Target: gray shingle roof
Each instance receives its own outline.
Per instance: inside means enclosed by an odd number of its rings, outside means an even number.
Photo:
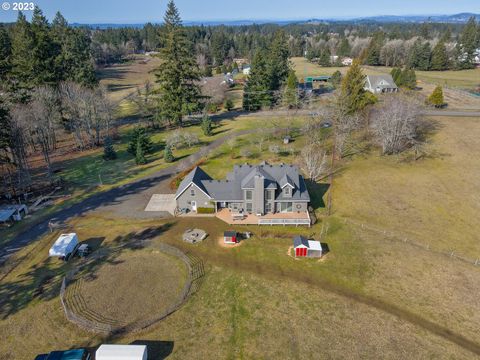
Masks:
[[[243,193],[244,189],[254,189],[254,176],[263,176],[265,189],[277,189],[282,182],[291,184],[294,188],[291,197],[284,198],[282,193],[278,194],[275,200],[296,201],[311,201],[303,178],[299,173],[298,168],[292,165],[271,165],[264,163],[256,166],[248,165],[235,165],[233,171],[227,175],[227,180],[212,180],[203,170],[198,167],[193,170],[181,183],[177,193],[177,197],[186,189],[191,182],[195,183],[196,185],[211,197],[217,201],[243,201]]]
[[[384,74],[380,75],[369,75],[367,76],[367,80],[370,84],[372,89],[379,88],[397,88],[397,86],[394,81],[391,75],[389,74]]]
[[[176,196],[177,197],[184,192],[186,188],[191,184],[189,183],[193,183],[199,188],[210,196],[211,196],[202,181],[206,181],[211,180],[211,177],[199,167],[197,166],[186,176],[180,184],[179,188],[177,189]]]
[[[294,246],[295,248],[301,245],[303,245],[309,248],[309,244],[307,239],[305,237],[301,236],[295,236],[293,240]]]

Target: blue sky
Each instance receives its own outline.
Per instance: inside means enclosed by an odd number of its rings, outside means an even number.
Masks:
[[[177,5],[184,20],[271,19],[341,18],[381,15],[450,14],[462,12],[471,12],[480,13],[480,0],[332,0],[205,0],[176,0]],[[45,14],[51,19],[57,10],[62,12],[69,22],[88,23],[132,23],[157,22],[161,21],[168,0],[31,0],[41,7]],[[17,15],[13,10],[7,11],[0,9],[0,21],[13,21]],[[0,0],[0,3],[16,1],[20,0]]]

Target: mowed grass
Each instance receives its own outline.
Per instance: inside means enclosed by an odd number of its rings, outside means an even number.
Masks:
[[[397,255],[411,250],[408,246],[386,243],[383,239],[353,230],[336,218],[328,219],[329,234],[325,240],[331,251],[323,260],[296,260],[287,255],[293,234],[319,235],[322,223],[312,228],[238,227],[238,231],[253,231],[255,236],[238,247],[229,249],[218,245],[218,239],[229,226],[215,219],[198,218],[169,221],[133,221],[91,215],[73,220],[71,224],[83,240],[104,236],[103,248],[115,242],[115,237],[129,238],[143,229],[151,236],[152,245],[163,241],[203,260],[206,272],[199,290],[182,308],[163,321],[141,332],[113,338],[102,338],[79,329],[65,320],[56,292],[59,288],[62,270],[57,267],[51,268],[50,295],[32,300],[27,292],[21,305],[0,320],[0,359],[30,359],[40,352],[80,346],[97,346],[101,343],[131,343],[139,340],[164,341],[174,345],[170,359],[195,359],[210,358],[229,359],[274,358],[278,359],[329,358],[406,358],[470,359],[473,355],[466,346],[457,345],[449,339],[462,336],[475,343],[480,341],[476,328],[478,320],[474,290],[479,284],[478,271],[473,267],[440,258],[430,252],[419,252],[409,257]],[[43,238],[36,244],[38,251],[31,255],[0,284],[2,295],[16,294],[7,292],[23,284],[33,290],[43,282],[31,269],[44,269],[46,263],[57,264],[47,258],[47,250],[55,238],[55,234]],[[181,239],[182,232],[189,227],[204,228],[209,234],[207,240],[197,245],[186,244]],[[143,285],[129,282],[132,291],[146,292],[145,296],[153,296]],[[158,282],[165,278],[161,271],[150,275]],[[444,338],[436,332],[448,327],[450,331]],[[455,294],[446,300],[443,291]],[[97,271],[115,271],[106,266]],[[115,305],[117,294],[113,294],[110,300]],[[15,298],[1,297],[14,303]],[[122,253],[129,258],[130,249]],[[435,324],[427,327],[428,320]],[[423,269],[421,276],[415,274]]]
[[[399,233],[438,250],[449,252],[454,251],[474,259],[480,258],[480,244],[477,239],[480,228],[477,220],[480,213],[480,199],[478,189],[478,179],[480,175],[480,161],[477,154],[480,149],[480,118],[461,118],[437,117],[439,130],[427,147],[428,156],[422,160],[405,162],[399,157],[382,157],[375,153],[347,162],[343,170],[334,182],[334,209],[336,214]]]

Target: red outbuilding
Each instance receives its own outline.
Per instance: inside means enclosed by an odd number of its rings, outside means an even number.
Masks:
[[[233,231],[225,231],[224,234],[224,243],[229,244],[235,244],[239,242],[238,236],[237,232]]]

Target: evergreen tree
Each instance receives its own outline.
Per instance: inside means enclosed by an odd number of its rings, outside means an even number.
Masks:
[[[330,67],[331,65],[331,55],[330,51],[328,47],[324,47],[326,48],[323,50],[319,59],[319,63],[321,66]]]
[[[402,69],[400,68],[393,68],[390,73],[394,81],[397,85],[397,86],[401,86],[399,81],[402,74]]]
[[[171,163],[175,161],[171,147],[168,145],[167,145],[164,150],[164,159],[166,163]]]
[[[447,51],[444,43],[442,42],[438,42],[436,46],[434,48],[432,52],[431,69],[432,70],[444,70],[448,69],[449,62],[448,57]]]
[[[104,156],[103,156],[105,160],[113,160],[117,158],[117,155],[113,145],[113,142],[110,136],[106,136],[104,140]]]
[[[243,102],[243,109],[249,111],[255,111],[259,110],[264,106],[270,106],[272,102],[272,96],[269,85],[270,85],[269,72],[268,74],[267,64],[265,60],[266,54],[266,50],[260,50],[256,54],[252,63],[251,72],[244,89]]]
[[[430,104],[436,107],[441,107],[445,104],[444,100],[443,91],[441,86],[437,86],[429,97],[427,101]]]
[[[11,143],[11,128],[10,123],[9,112],[7,108],[3,102],[3,100],[0,96],[0,151],[6,153],[10,147]],[[0,162],[2,160],[3,154],[0,154]],[[6,160],[9,157],[5,156]]]
[[[34,45],[33,49],[30,49],[30,56],[33,62],[33,67],[34,85],[54,84],[59,77],[55,71],[55,59],[59,53],[59,48],[54,43],[51,37],[49,24],[39,7],[35,7],[31,22],[31,28],[34,39]]]
[[[55,66],[60,80],[76,82],[86,86],[94,86],[97,82],[93,65],[91,49],[91,41],[87,33],[82,29],[76,29],[69,27],[68,23],[61,13],[57,12],[52,24],[51,30],[53,39],[60,51],[55,59]]]
[[[200,80],[198,67],[195,59],[191,44],[186,36],[178,10],[173,0],[169,0],[168,7],[164,18],[166,35],[165,46],[161,51],[160,57],[163,60],[156,72],[157,81],[161,95],[160,100],[160,112],[162,117],[171,124],[182,125],[183,115],[199,110],[200,89],[196,82]]]
[[[365,86],[365,76],[362,71],[359,60],[355,59],[342,81],[341,87],[340,100],[342,103],[342,107],[348,115],[360,110],[372,102],[372,97],[366,93]]]
[[[341,84],[342,80],[342,76],[341,72],[337,70],[332,75],[330,79],[331,84],[336,88]]]
[[[11,69],[11,62],[10,64],[11,56],[11,44],[9,36],[6,30],[3,25],[0,25],[0,91],[7,80],[7,76]]]
[[[297,78],[294,70],[292,68],[289,72],[289,75],[286,84],[283,96],[283,101],[284,105],[290,108],[294,108],[298,105],[297,92],[298,79]]]
[[[142,143],[140,137],[137,142],[135,154],[135,161],[137,165],[142,165],[147,163],[144,147],[143,148]]]
[[[380,56],[381,49],[383,45],[384,39],[384,33],[382,32],[376,32],[372,38],[366,51],[365,63],[368,65],[375,66],[381,65]]]
[[[149,154],[153,152],[153,145],[150,138],[146,132],[144,128],[137,127],[139,128],[135,128],[131,136],[129,144],[127,150],[131,155],[136,155],[137,151],[138,143],[141,146],[144,154]]]
[[[419,70],[426,71],[430,70],[432,52],[431,47],[429,42],[425,42],[422,46],[420,50],[419,57],[417,61],[417,67]]]
[[[212,134],[212,123],[211,119],[206,112],[203,116],[201,126],[203,133],[206,136],[211,136]]]
[[[400,79],[400,85],[396,84],[399,86],[402,86],[412,90],[416,88],[417,84],[416,75],[415,71],[412,69],[405,69],[401,72]]]
[[[474,17],[471,17],[465,26],[460,36],[459,41],[457,45],[457,49],[458,67],[464,69],[474,68],[475,66],[474,61],[475,53],[479,40],[477,37],[479,37],[478,32],[477,25]]]
[[[341,57],[349,57],[351,52],[351,47],[347,38],[343,38],[341,42],[337,51],[337,55],[338,55]]]
[[[28,23],[22,12],[19,12],[17,20],[12,30],[12,43],[11,64],[12,68],[11,72],[12,82],[12,92],[16,101],[20,101],[24,102],[28,99],[30,91],[33,87],[35,82],[35,73],[34,75],[35,63],[34,58],[32,55],[32,50],[35,46],[35,38],[30,23]]]
[[[271,45],[268,50],[267,57],[267,71],[269,79],[269,90],[274,91],[279,90],[288,77],[290,68],[289,65],[289,57],[286,37],[284,31],[278,31],[275,35]]]

